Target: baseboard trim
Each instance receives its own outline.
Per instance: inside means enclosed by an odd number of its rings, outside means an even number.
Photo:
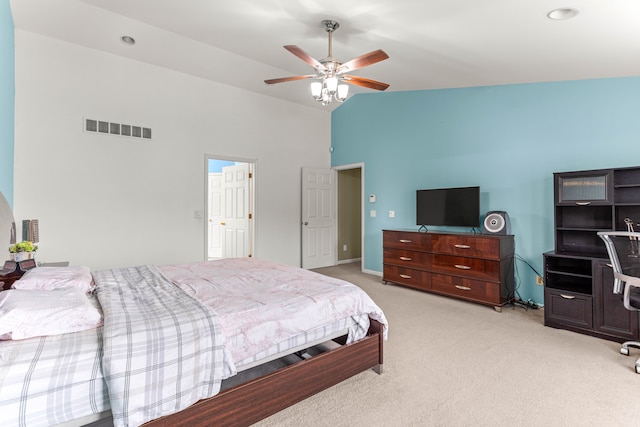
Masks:
[[[343,264],[345,264],[357,262],[361,262],[361,258],[355,258],[353,259],[339,260],[338,263],[338,265]]]

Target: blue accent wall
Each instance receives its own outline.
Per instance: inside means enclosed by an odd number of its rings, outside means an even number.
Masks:
[[[14,32],[14,27],[9,0],[0,0],[0,92],[3,96],[0,96],[0,190],[5,196],[10,205],[13,205],[13,177],[14,145],[14,101],[15,97]]]
[[[477,185],[481,187],[481,213],[502,209],[509,214],[516,243],[516,278],[519,297],[543,304],[543,287],[536,285],[534,270],[542,274],[542,253],[554,249],[553,172],[632,166],[640,166],[640,77],[418,91],[362,94],[356,95],[332,112],[332,167],[363,162],[365,194],[376,194],[376,204],[365,200],[364,249],[365,269],[382,272],[382,229],[415,229],[415,190],[423,188],[459,187]],[[378,213],[374,219],[368,215],[372,208]],[[395,211],[395,218],[388,217],[389,210]]]

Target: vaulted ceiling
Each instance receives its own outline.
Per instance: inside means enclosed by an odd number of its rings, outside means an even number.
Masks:
[[[309,79],[266,86],[265,79],[314,73],[310,66],[284,49],[283,45],[296,45],[318,60],[328,56],[327,34],[321,24],[322,19],[337,20],[341,26],[333,35],[333,56],[343,62],[376,49],[383,49],[391,58],[351,73],[390,84],[388,91],[402,91],[630,76],[640,75],[640,1],[633,0],[297,0],[11,0],[14,27],[171,69],[308,106],[332,110],[338,103],[323,108],[310,97]],[[550,20],[547,13],[557,8],[576,8],[579,14],[569,20]],[[120,39],[125,34],[137,40],[134,46],[125,45]],[[351,93],[375,92],[370,89],[351,86]]]

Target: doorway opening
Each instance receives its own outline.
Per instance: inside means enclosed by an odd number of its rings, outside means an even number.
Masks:
[[[208,260],[253,256],[254,241],[255,197],[255,160],[223,157],[211,155],[206,155],[206,254]]]
[[[363,253],[364,235],[364,163],[345,165],[333,168],[337,171],[337,217],[338,237],[337,260],[338,264],[360,262],[362,270],[364,266],[364,257]]]

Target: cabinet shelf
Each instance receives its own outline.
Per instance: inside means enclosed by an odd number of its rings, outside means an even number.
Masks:
[[[568,271],[553,270],[547,269],[547,273],[560,275],[563,276],[567,276],[581,278],[586,278],[591,279],[592,275],[590,274],[586,274],[576,273]]]
[[[565,282],[559,282],[552,286],[548,286],[549,289],[554,289],[559,291],[563,291],[580,294],[587,296],[591,296],[592,292],[591,284],[586,282],[582,283],[573,281],[569,281]]]
[[[557,227],[556,230],[561,231],[575,231],[582,232],[580,231],[592,233],[602,231],[610,231],[610,228],[594,228],[588,227],[590,228],[580,227]]]
[[[578,257],[585,257],[591,259],[603,259],[607,258],[606,248],[596,251],[579,250],[579,248],[571,248],[567,249],[561,250],[556,251],[557,253],[565,256]]]

